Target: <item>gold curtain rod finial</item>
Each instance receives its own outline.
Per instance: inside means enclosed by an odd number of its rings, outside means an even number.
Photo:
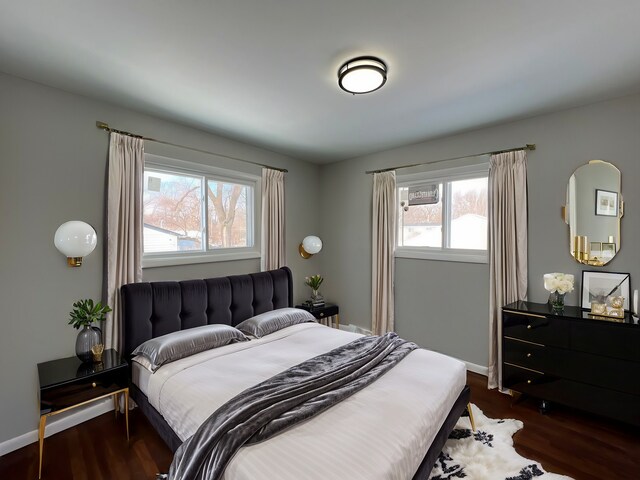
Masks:
[[[100,129],[107,130],[107,131],[110,130],[109,126],[107,123],[99,121],[96,121],[96,127]]]
[[[531,151],[532,151],[536,150],[536,144],[526,144],[526,148]]]

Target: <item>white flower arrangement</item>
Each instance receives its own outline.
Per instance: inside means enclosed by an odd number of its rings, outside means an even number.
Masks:
[[[552,293],[556,292],[561,294],[565,294],[574,290],[574,275],[570,274],[560,273],[549,273],[544,275],[544,288],[548,291]]]

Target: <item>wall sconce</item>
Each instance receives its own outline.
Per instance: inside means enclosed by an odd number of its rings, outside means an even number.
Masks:
[[[80,267],[82,264],[83,257],[88,256],[95,249],[97,242],[97,236],[95,231],[91,225],[81,221],[69,221],[62,224],[56,231],[54,237],[54,244],[61,253],[66,256],[68,265],[72,267]]]
[[[300,254],[303,258],[307,259],[316,254],[320,252],[322,248],[322,242],[320,238],[316,236],[306,236],[303,240],[298,249]]]

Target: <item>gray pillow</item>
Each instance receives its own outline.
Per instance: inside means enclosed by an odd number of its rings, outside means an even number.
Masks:
[[[204,351],[236,342],[249,340],[244,334],[235,328],[225,324],[212,324],[179,331],[150,339],[139,346],[133,351],[132,355],[141,355],[147,358],[151,364],[152,371],[167,363]]]
[[[250,318],[237,325],[236,328],[246,334],[259,338],[292,325],[309,322],[315,322],[316,320],[312,314],[305,310],[294,308],[282,308],[263,313]]]

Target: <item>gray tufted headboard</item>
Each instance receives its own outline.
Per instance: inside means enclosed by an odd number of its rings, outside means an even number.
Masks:
[[[234,276],[176,282],[132,283],[121,287],[123,307],[124,353],[127,358],[137,346],[149,339],[176,331],[214,323],[226,324],[234,326],[246,319],[266,311],[293,306],[292,273],[288,267],[283,267],[277,270]]]

